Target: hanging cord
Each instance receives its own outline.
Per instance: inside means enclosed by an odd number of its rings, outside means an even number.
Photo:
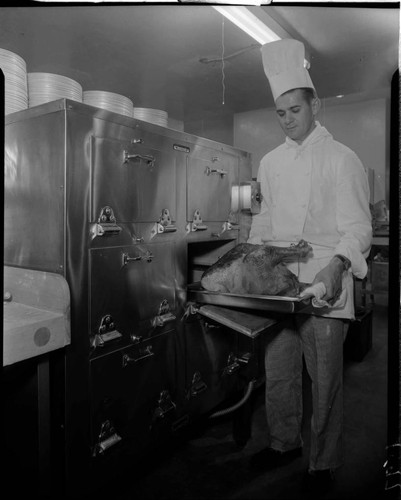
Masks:
[[[224,56],[224,61],[226,61],[237,57],[247,52],[256,48],[260,49],[260,45],[259,44],[255,44],[250,46],[249,46],[239,50],[235,52]],[[210,58],[203,57],[199,59],[199,62],[205,64],[215,63],[219,63],[222,61],[222,57]]]
[[[224,16],[222,19],[222,53],[221,57],[222,65],[221,72],[222,70],[222,105],[226,104],[225,103],[225,55],[224,34]]]
[[[230,407],[218,411],[210,415],[209,418],[214,418],[222,416],[230,413],[236,410],[244,404],[249,398],[250,397],[256,383],[256,380],[251,380],[248,384],[246,391],[244,395],[241,399],[241,400],[236,403]]]

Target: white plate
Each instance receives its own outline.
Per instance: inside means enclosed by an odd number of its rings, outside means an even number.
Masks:
[[[166,127],[168,126],[168,114],[166,111],[157,109],[149,108],[143,108],[135,107],[134,110],[134,115],[133,113],[134,118],[161,126]]]
[[[0,49],[0,68],[2,69],[4,76],[5,115],[15,112],[23,110],[28,108],[28,91],[27,82],[26,63],[19,55],[5,49]]]
[[[83,91],[83,102],[86,104],[110,111],[118,113],[126,116],[133,117],[133,104],[132,100],[122,95],[107,91],[100,91],[93,90],[89,91]]]
[[[82,87],[79,83],[72,79],[63,75],[48,73],[34,72],[32,73],[28,73],[28,90],[29,106],[31,107],[55,100],[64,98],[82,102]]]

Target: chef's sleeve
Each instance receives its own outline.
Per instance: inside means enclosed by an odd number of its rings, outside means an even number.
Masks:
[[[368,257],[371,246],[372,238],[372,226],[371,215],[369,205],[369,185],[367,175],[361,162],[355,153],[348,152],[342,159],[341,164],[337,170],[336,189],[337,189],[336,208],[336,214],[337,228],[341,235],[340,240],[335,249],[335,254],[345,255],[351,262],[351,268],[354,275],[358,278],[363,279],[367,273],[367,265],[366,258]]]

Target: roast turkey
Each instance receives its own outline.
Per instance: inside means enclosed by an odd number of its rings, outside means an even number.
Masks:
[[[297,276],[287,268],[286,262],[294,261],[304,258],[312,251],[312,247],[302,239],[298,244],[287,247],[260,245],[245,243],[239,244],[225,254],[204,272],[201,278],[201,286],[208,291],[227,293],[284,296],[296,297],[302,290]]]

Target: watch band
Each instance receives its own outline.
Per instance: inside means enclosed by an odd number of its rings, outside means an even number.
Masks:
[[[351,264],[350,260],[342,255],[338,254],[337,254],[333,257],[335,257],[342,261],[342,262],[344,266],[344,270],[348,270],[351,266]]]

